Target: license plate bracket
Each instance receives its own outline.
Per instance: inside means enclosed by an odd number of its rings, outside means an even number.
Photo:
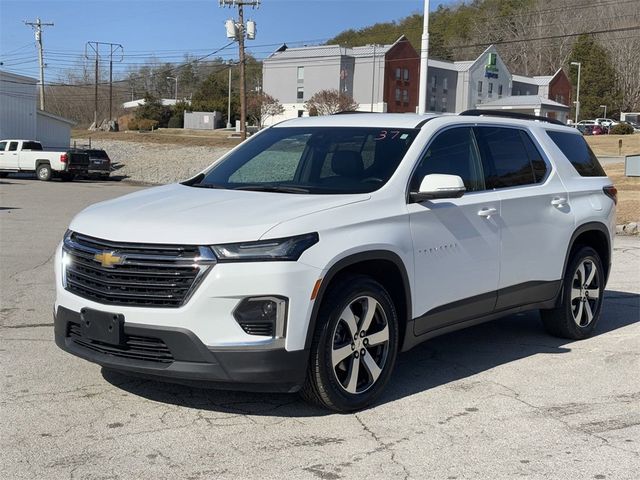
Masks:
[[[124,315],[119,313],[107,312],[92,309],[84,307],[80,310],[82,336],[92,340],[114,345],[122,345],[125,339],[124,332]]]

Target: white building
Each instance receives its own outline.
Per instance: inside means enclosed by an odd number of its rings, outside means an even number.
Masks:
[[[0,71],[0,139],[34,139],[40,141],[45,148],[68,148],[70,144],[71,128],[75,122],[37,109],[38,97],[37,88],[38,80],[4,71]]]

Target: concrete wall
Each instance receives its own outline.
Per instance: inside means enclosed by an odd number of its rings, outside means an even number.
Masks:
[[[36,106],[38,101],[37,80],[0,71],[0,139],[35,139],[37,134]]]

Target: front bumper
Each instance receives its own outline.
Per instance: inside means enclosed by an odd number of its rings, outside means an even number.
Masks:
[[[125,341],[119,346],[93,341],[77,334],[81,318],[80,314],[59,305],[54,315],[55,342],[63,350],[104,367],[154,379],[193,386],[252,391],[293,392],[299,390],[305,379],[308,350],[288,351],[281,349],[208,349],[193,332],[183,328],[163,327],[126,323],[124,327]]]

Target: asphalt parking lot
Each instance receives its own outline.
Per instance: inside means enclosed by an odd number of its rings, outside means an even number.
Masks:
[[[54,299],[52,254],[73,215],[87,205],[143,188],[112,182],[44,182],[9,177],[0,181],[0,478],[76,479],[245,478],[327,479],[356,478],[512,479],[517,477],[571,479],[638,479],[640,470],[640,238],[617,237],[613,270],[608,286],[603,316],[595,337],[581,342],[568,342],[545,335],[537,313],[522,314],[434,339],[401,356],[389,389],[375,407],[353,415],[336,415],[308,406],[294,395],[256,394],[203,390],[131,378],[108,371],[58,350],[53,341],[52,306]]]

